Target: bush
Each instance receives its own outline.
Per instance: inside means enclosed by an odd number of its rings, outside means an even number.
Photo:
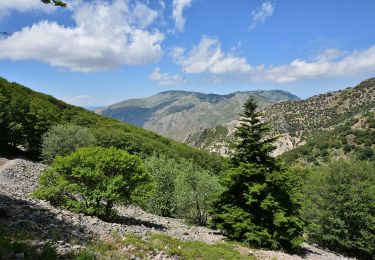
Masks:
[[[308,240],[321,246],[326,247],[332,250],[344,252],[365,259],[369,259],[375,255],[375,169],[374,165],[368,162],[356,162],[340,161],[335,163],[315,169],[307,178],[304,188],[304,200],[303,217],[308,224]]]
[[[51,167],[42,173],[39,180],[39,187],[35,193],[37,197],[49,200],[56,205],[64,207],[74,211],[101,217],[107,217],[113,214],[113,206],[116,204],[129,202],[133,193],[139,186],[147,181],[148,176],[140,159],[134,155],[130,155],[124,151],[113,148],[107,149],[99,147],[90,147],[88,148],[80,148],[69,156],[63,157],[58,156],[53,162]]]
[[[357,157],[358,160],[368,160],[373,157],[374,153],[374,150],[370,147],[366,147],[362,149],[360,149],[358,154]]]
[[[96,141],[94,137],[91,133],[87,128],[75,125],[56,125],[51,127],[51,129],[42,136],[42,143],[41,156],[44,162],[50,163],[58,156],[65,156],[70,154],[80,147],[86,147],[92,145],[94,145]]]
[[[214,198],[220,189],[220,186],[217,177],[202,169],[195,167],[191,162],[185,161],[182,164],[183,168],[179,175],[177,175],[176,182],[175,196],[177,203],[177,215],[194,223],[202,225],[206,224],[208,220],[208,215]]]
[[[152,181],[152,188],[149,194],[147,204],[148,208],[152,213],[163,216],[170,217],[174,216],[176,212],[176,199],[174,195],[175,191],[175,182],[176,178],[179,173],[179,164],[175,160],[166,158],[165,156],[155,157],[157,156],[151,156],[145,160],[145,165],[147,169],[150,174]]]
[[[171,217],[180,217],[197,224],[206,224],[212,200],[219,188],[217,177],[195,165],[190,161],[183,160],[177,161],[161,156],[159,157],[153,156],[145,159],[145,164],[147,169],[150,173],[152,181],[152,187],[149,193],[145,196],[147,200],[146,206],[149,211],[159,215]]]

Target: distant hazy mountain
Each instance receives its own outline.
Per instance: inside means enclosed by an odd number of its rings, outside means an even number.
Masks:
[[[286,154],[288,161],[301,160],[309,162],[323,161],[331,158],[354,157],[368,158],[374,155],[375,141],[375,77],[359,83],[356,87],[314,96],[306,100],[282,102],[265,107],[261,110],[264,120],[269,122],[274,135],[281,136],[276,144],[277,148],[274,155],[279,155],[296,147],[301,146]],[[238,121],[234,121],[211,128],[200,130],[190,135],[185,141],[189,145],[223,155],[227,155],[230,151],[228,147],[233,140],[233,134]]]
[[[249,95],[253,96],[260,106],[264,106],[279,102],[291,100],[300,100],[297,96],[285,91],[277,90],[263,91],[255,91],[237,92],[225,95],[209,94],[185,91],[166,91],[144,99],[132,99],[124,101],[96,111],[97,113],[114,118],[154,131],[163,135],[174,139],[183,141],[186,137],[200,129],[214,127],[218,125],[227,123],[237,118],[238,113],[242,112],[242,107]]]

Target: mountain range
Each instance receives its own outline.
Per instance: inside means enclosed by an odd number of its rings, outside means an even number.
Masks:
[[[243,104],[251,94],[261,107],[284,101],[296,101],[300,100],[298,97],[288,92],[280,90],[270,90],[268,91],[261,90],[253,91],[237,92],[225,95],[209,94],[187,91],[165,91],[147,98],[126,100],[95,111],[99,114],[114,118],[158,133],[176,140],[183,141],[190,135],[202,129],[210,128],[233,121],[242,110]]]
[[[261,108],[263,119],[269,123],[272,130],[271,135],[280,137],[276,144],[277,148],[274,155],[279,155],[299,146],[290,153],[294,156],[285,155],[297,160],[307,155],[313,156],[310,161],[322,160],[333,157],[346,157],[350,154],[358,157],[367,152],[366,157],[372,156],[370,150],[374,148],[375,142],[375,78],[370,78],[351,88],[346,89],[314,96],[305,100],[295,100],[277,103]],[[233,142],[233,134],[238,123],[237,119],[228,123],[219,125],[213,128],[203,129],[188,136],[185,140],[189,145],[224,155],[230,154],[229,144]]]

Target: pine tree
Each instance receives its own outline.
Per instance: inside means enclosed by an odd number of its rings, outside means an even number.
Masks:
[[[276,139],[265,137],[269,130],[267,124],[261,121],[260,114],[256,111],[257,105],[251,97],[244,105],[244,112],[241,116],[241,123],[237,130],[236,135],[239,139],[231,159],[233,167],[223,175],[222,182],[225,188],[214,204],[213,224],[218,228],[224,231],[229,238],[241,241],[253,246],[275,249],[283,248],[287,250],[293,248],[301,242],[303,223],[300,217],[300,210],[301,206],[298,197],[297,185],[294,176],[282,168],[280,164],[270,154],[274,148],[273,143]]]
[[[270,154],[275,148],[273,144],[277,138],[275,137],[269,138],[265,138],[269,131],[268,125],[260,120],[260,113],[256,111],[257,105],[253,98],[251,97],[244,103],[244,112],[240,116],[240,125],[237,129],[235,136],[239,139],[235,147],[235,151],[232,157],[232,164],[238,167],[240,163],[254,163],[269,167],[270,169],[279,169],[275,159]]]

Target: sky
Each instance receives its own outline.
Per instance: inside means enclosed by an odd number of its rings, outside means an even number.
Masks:
[[[94,0],[67,0],[68,8],[62,8],[43,4],[38,0],[0,0],[0,32],[10,32],[11,36],[4,35],[0,37],[0,76],[78,106],[105,106],[125,99],[146,97],[166,90],[186,90],[207,93],[225,94],[237,91],[279,89],[285,90],[303,98],[356,85],[363,80],[375,76],[375,0],[369,0],[224,0]]]

